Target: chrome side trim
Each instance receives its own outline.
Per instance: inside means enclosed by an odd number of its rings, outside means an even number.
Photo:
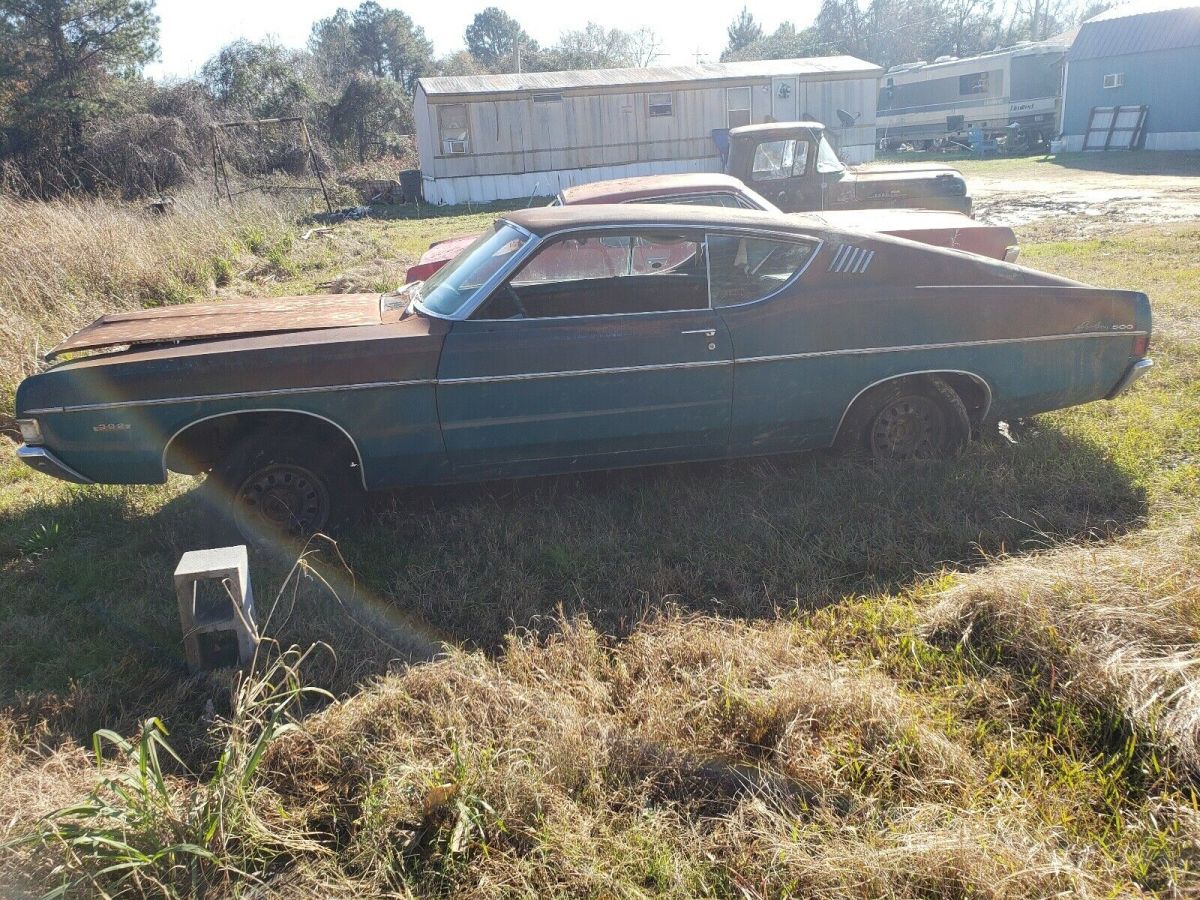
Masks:
[[[141,400],[119,401],[74,406],[39,409],[26,411],[28,415],[67,412],[78,412],[97,411],[134,406],[140,407],[193,402],[206,402],[314,393],[337,392],[426,385],[433,385],[437,383],[436,379],[419,379],[417,380],[375,382],[295,388],[284,388],[259,391],[252,391]]]
[[[1132,364],[1126,371],[1121,379],[1105,399],[1110,400],[1114,399],[1129,389],[1131,385],[1150,370],[1154,364],[1153,359],[1143,358]]]
[[[861,396],[875,387],[900,378],[919,375],[929,375],[952,374],[967,376],[983,387],[985,394],[985,402],[980,415],[980,421],[985,420],[992,404],[993,396],[991,386],[982,376],[970,371],[950,369],[933,369],[929,370],[918,370],[899,373],[877,380],[858,391],[847,405],[840,418],[830,445],[836,444],[841,432],[846,416]]]
[[[171,446],[175,439],[185,431],[204,422],[225,417],[250,413],[290,413],[308,416],[322,421],[337,428],[347,439],[353,448],[358,461],[360,477],[364,490],[368,490],[362,453],[352,435],[340,424],[324,416],[307,411],[285,408],[255,408],[218,413],[197,419],[181,427],[169,438],[164,447],[161,465],[165,481],[168,474],[166,460]]]
[[[415,386],[509,381],[602,374],[619,374],[640,371],[748,364],[836,356],[863,355],[1053,341],[1102,338],[1125,338],[1147,334],[1144,330],[1118,332],[1086,332],[1028,337],[884,347],[854,348],[728,359],[701,360],[687,362],[592,369],[522,373],[502,375],[386,382],[376,382],[237,393],[123,401],[67,407],[24,410],[22,416],[105,410],[133,406],[144,406],[292,395],[301,394]],[[313,415],[302,410],[282,408],[264,411],[297,412]],[[217,415],[226,415],[255,410],[236,410]],[[955,371],[943,368],[935,371]]]
[[[49,466],[62,472],[64,476],[62,480],[80,484],[89,485],[94,482],[63,462],[55,455],[44,447],[22,444],[17,447],[17,458],[36,470],[40,471],[34,460],[41,461]]]
[[[748,363],[769,362],[796,359],[834,356],[859,355],[905,352],[923,350],[936,350],[1011,344],[1069,340],[1085,338],[1126,338],[1146,332],[1084,332],[1075,334],[1065,334],[1028,337],[939,343],[935,344],[901,345],[888,347],[856,348],[754,357],[738,358],[736,363]]]
[[[440,379],[438,385],[453,385],[509,382],[553,378],[622,374],[646,371],[660,371],[736,365],[736,361],[731,359],[715,359],[666,364],[588,369],[486,376],[472,376],[456,378]]]

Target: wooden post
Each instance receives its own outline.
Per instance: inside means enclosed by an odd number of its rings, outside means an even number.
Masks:
[[[319,181],[327,208],[327,213],[333,214],[332,206],[328,191],[324,179],[320,170],[319,163],[315,153],[306,124],[301,118],[300,123],[301,130],[308,149],[311,162],[315,173]]]

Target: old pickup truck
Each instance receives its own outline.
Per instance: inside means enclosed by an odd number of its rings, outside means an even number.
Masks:
[[[507,214],[433,277],[390,294],[304,297],[179,306],[103,317],[50,351],[53,360],[88,351],[23,381],[16,398],[24,461],[41,472],[78,483],[161,483],[170,471],[209,475],[206,484],[250,541],[324,530],[340,511],[355,507],[361,490],[764,454],[837,446],[885,459],[917,461],[952,453],[987,423],[1114,397],[1149,367],[1150,304],[1142,293],[1096,288],[1022,267],[891,237],[840,231],[779,214],[695,206],[625,204],[540,208]]]
[[[785,212],[892,207],[914,207],[971,213],[972,203],[962,174],[949,166],[938,165],[883,166],[860,170],[844,166],[829,142],[822,123],[810,121],[747,125],[730,130],[726,171],[766,197]]]

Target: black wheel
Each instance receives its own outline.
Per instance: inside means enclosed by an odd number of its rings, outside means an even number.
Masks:
[[[309,439],[273,433],[247,439],[235,446],[225,460],[215,468],[210,476],[217,503],[226,510],[229,522],[245,542],[259,546],[295,544],[319,533],[329,534],[342,525],[362,498],[353,457],[338,445],[326,446]]]
[[[879,460],[918,461],[947,457],[958,453],[971,435],[971,426],[968,412],[960,397],[940,377],[901,378],[881,386],[860,399],[850,411],[839,435],[839,443],[845,448],[857,450]]]

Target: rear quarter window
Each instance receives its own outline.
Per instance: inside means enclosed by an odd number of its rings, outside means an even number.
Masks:
[[[802,271],[814,254],[818,246],[816,242],[802,239],[792,240],[761,238],[751,236],[710,234],[708,238],[710,297],[713,308],[739,305],[760,300],[776,292]]]

